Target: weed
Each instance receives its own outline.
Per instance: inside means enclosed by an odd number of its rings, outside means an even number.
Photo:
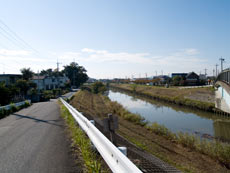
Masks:
[[[75,122],[74,118],[72,116],[67,109],[63,104],[60,104],[61,110],[61,115],[66,122],[71,133],[73,143],[72,144],[73,146],[77,146],[80,150],[86,167],[87,168],[87,172],[99,173],[102,172],[101,164],[99,160],[96,155],[95,151],[92,150],[91,142],[90,141],[86,135],[79,127]]]

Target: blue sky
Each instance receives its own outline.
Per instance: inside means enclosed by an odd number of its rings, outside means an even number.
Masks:
[[[169,74],[175,72],[187,72],[194,71],[198,73],[204,73],[204,68],[208,69],[208,74],[212,75],[216,63],[220,64],[219,59],[222,56],[226,61],[223,67],[229,67],[230,63],[230,0],[80,0],[19,0],[8,0],[6,1],[1,1],[0,12],[0,20],[4,22],[12,30],[30,46],[24,44],[19,40],[13,39],[11,34],[6,35],[7,28],[0,22],[0,73],[19,73],[21,68],[26,67],[31,67],[35,73],[39,70],[50,68],[55,68],[57,59],[64,65],[68,64],[74,60],[78,63],[86,68],[90,77],[99,78],[104,78],[140,76],[144,77],[147,72],[148,77],[156,74]]]

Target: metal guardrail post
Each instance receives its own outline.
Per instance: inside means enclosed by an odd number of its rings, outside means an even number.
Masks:
[[[79,125],[85,132],[87,134],[91,141],[94,145],[112,171],[112,172],[119,173],[141,173],[141,171],[115,146],[91,123],[88,119],[81,114],[74,108],[61,98],[62,102],[72,115]]]

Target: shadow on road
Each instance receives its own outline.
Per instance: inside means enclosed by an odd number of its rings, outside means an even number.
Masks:
[[[35,120],[33,121],[40,123],[38,122],[46,123],[51,125],[60,126],[58,127],[63,127],[65,126],[58,124],[52,122],[57,122],[61,120],[44,120],[36,118],[29,116],[28,116],[17,114],[13,113],[15,114],[11,114],[13,115],[20,118],[21,120],[23,118],[28,119]]]

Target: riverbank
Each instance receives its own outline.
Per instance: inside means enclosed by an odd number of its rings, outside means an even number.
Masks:
[[[124,91],[130,93],[134,93],[137,95],[148,98],[149,99],[154,99],[163,101],[175,104],[189,107],[211,112],[215,112],[215,94],[214,89],[210,88],[196,88],[182,89],[174,87],[173,88],[169,88],[150,86],[131,84],[110,84],[110,87],[116,89]]]
[[[102,119],[106,117],[108,113],[112,113],[119,116],[119,129],[117,132],[128,140],[135,144],[140,148],[156,156],[166,162],[185,172],[225,172],[230,171],[222,165],[218,160],[200,152],[195,149],[185,145],[188,138],[184,138],[184,144],[176,141],[167,137],[168,136],[161,132],[167,132],[166,134],[169,134],[165,128],[160,128],[163,126],[153,126],[152,129],[147,127],[143,120],[140,116],[131,113],[124,109],[122,106],[115,102],[111,102],[107,97],[100,95],[93,94],[89,92],[85,91],[80,91],[75,95],[74,99],[71,100],[71,104],[86,115],[89,115],[93,117]],[[183,135],[180,139],[182,139]]]

